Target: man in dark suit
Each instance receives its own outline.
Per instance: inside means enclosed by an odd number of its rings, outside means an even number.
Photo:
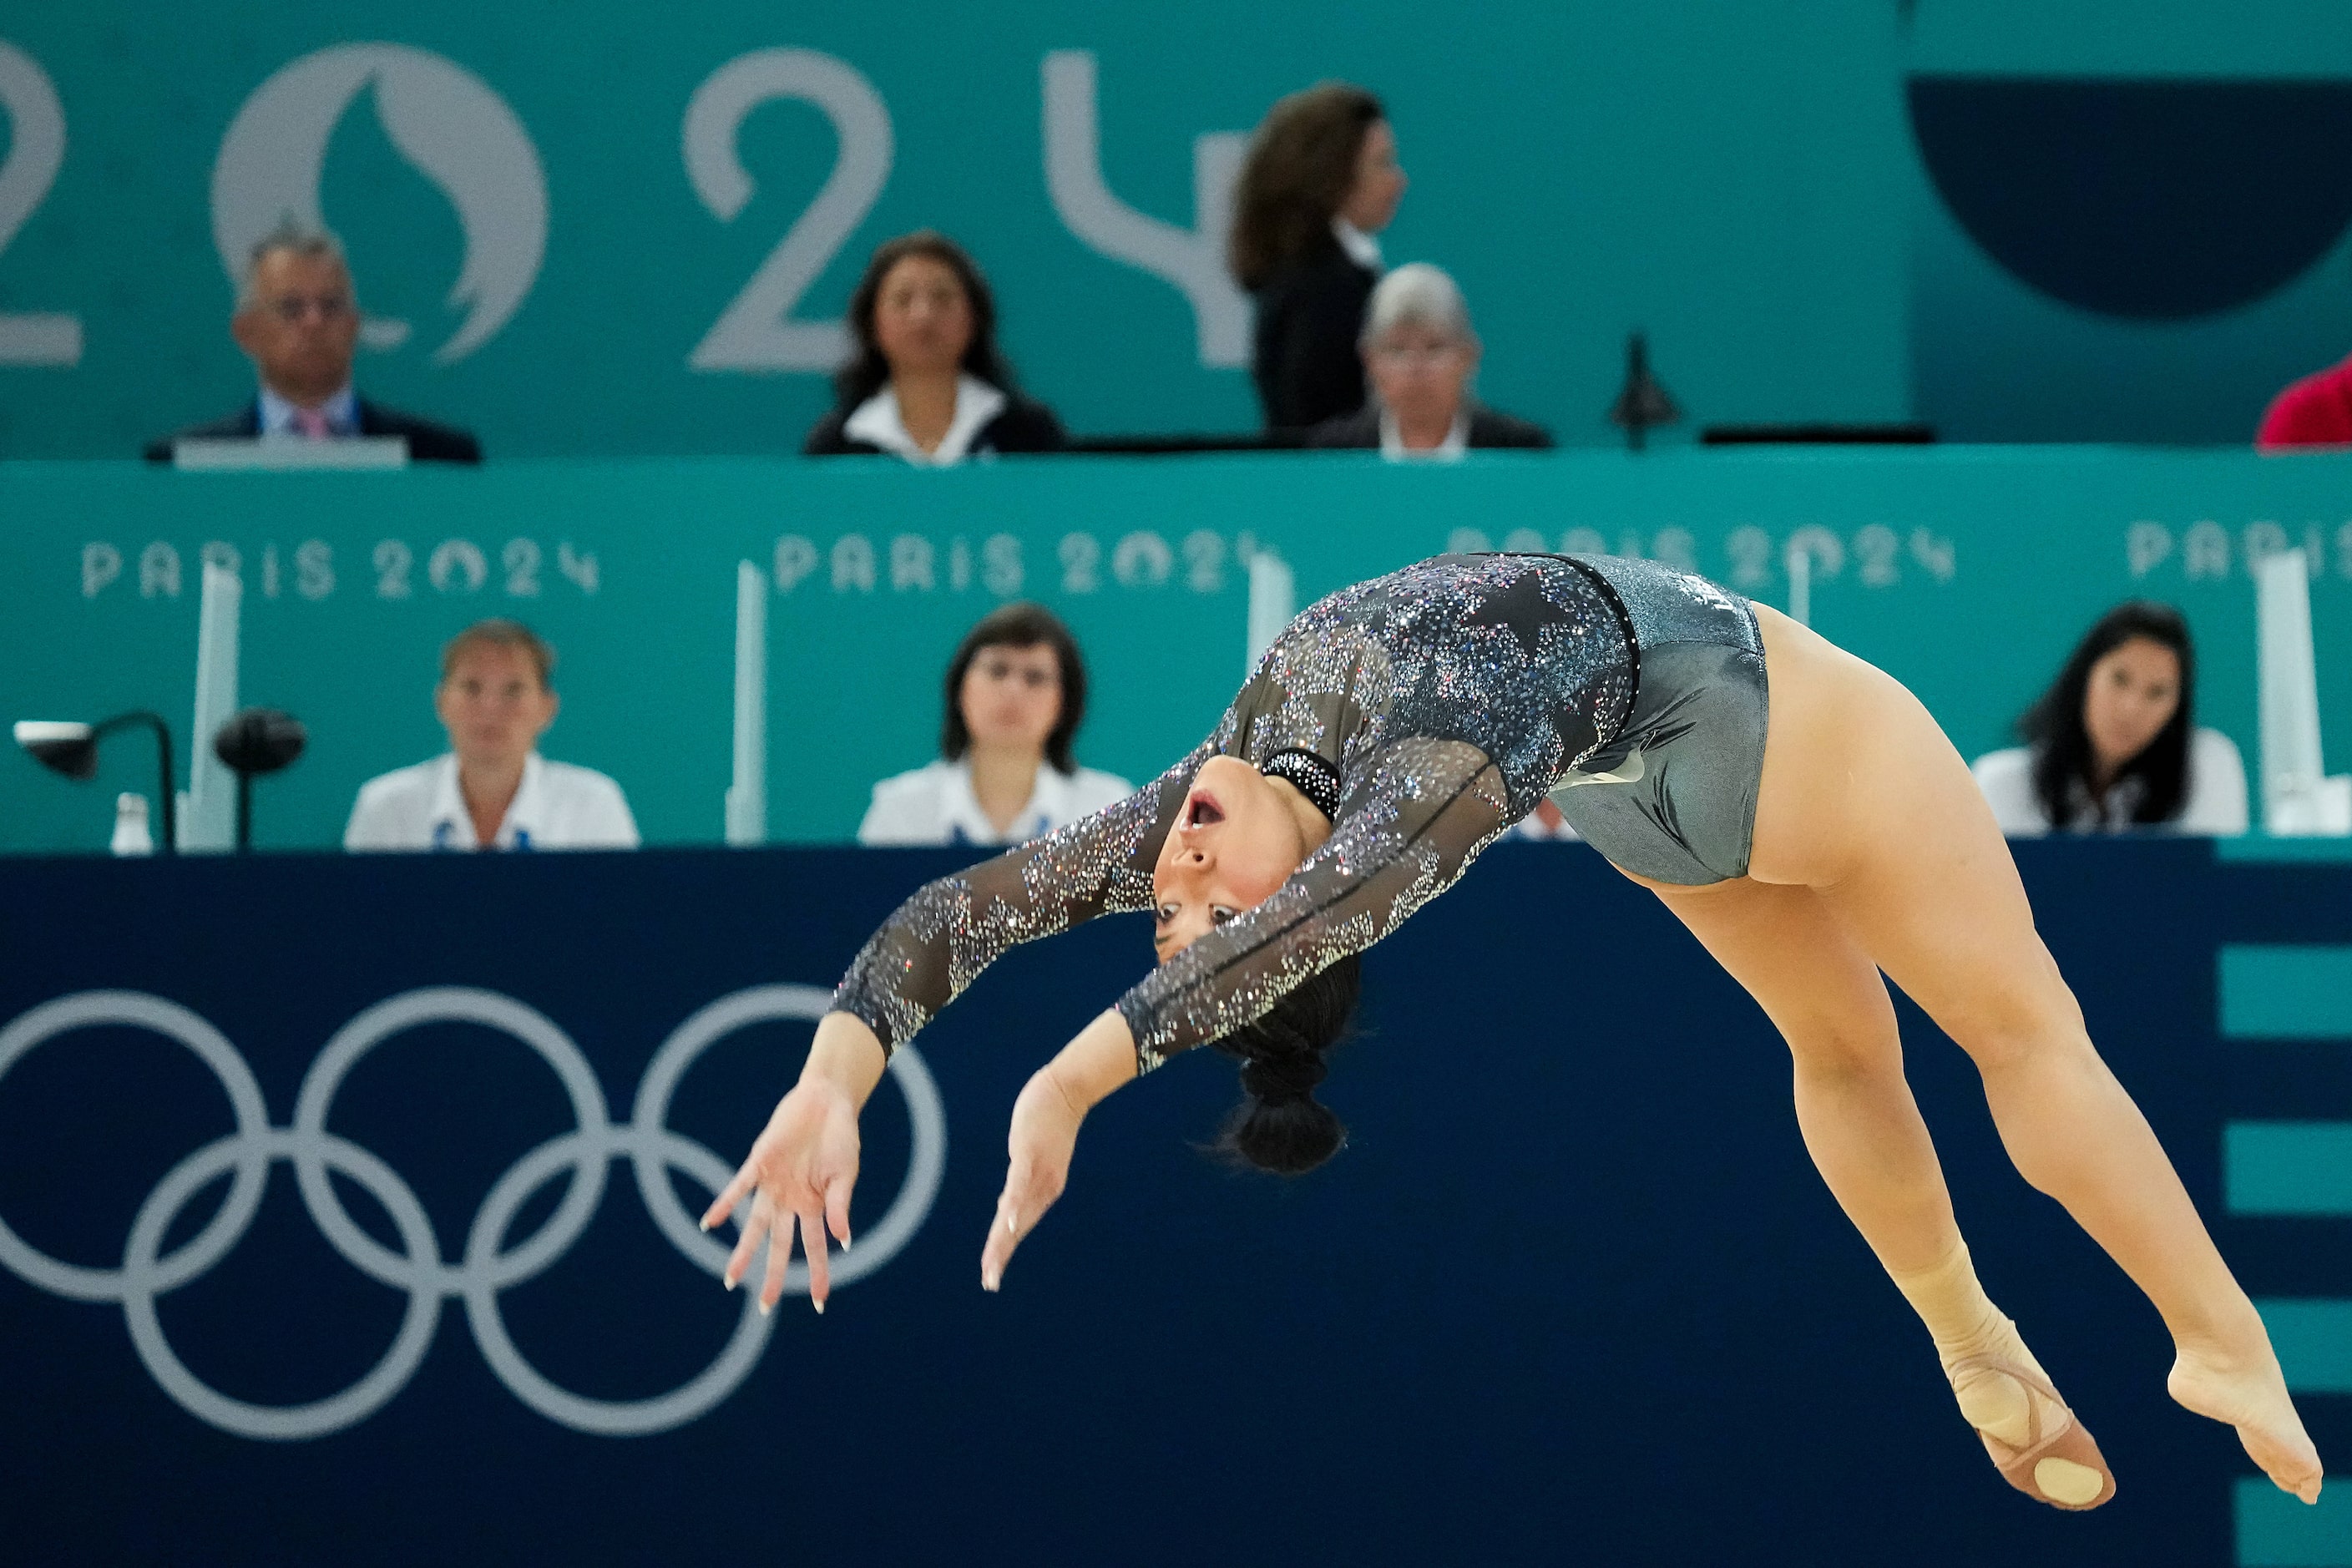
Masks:
[[[352,279],[339,243],[326,232],[288,225],[256,244],[231,325],[234,338],[259,372],[257,396],[224,419],[186,428],[148,445],[143,455],[151,461],[169,461],[178,439],[237,439],[266,436],[322,440],[356,437],[404,437],[412,460],[479,463],[481,448],[474,435],[368,403],[355,395],[351,376],[361,322]]]
[[[1377,449],[1392,460],[1453,458],[1472,448],[1549,448],[1554,443],[1547,431],[1527,421],[1486,407],[1467,392],[1483,352],[1459,289],[1448,275],[1434,266],[1416,262],[1391,271],[1371,292],[1360,352],[1374,396],[1361,410],[1326,420],[1307,433],[1309,447]]]

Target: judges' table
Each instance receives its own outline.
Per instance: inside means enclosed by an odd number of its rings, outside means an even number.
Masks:
[[[2180,603],[2200,639],[2200,712],[2254,752],[2252,561],[2290,544],[2311,552],[2324,714],[2334,733],[2352,732],[2352,688],[2337,678],[2352,627],[2352,459],[2038,448],[1913,452],[1483,455],[1457,468],[1396,468],[1357,454],[1160,461],[1057,458],[921,472],[894,462],[682,461],[496,465],[477,472],[228,475],[152,472],[133,465],[0,465],[0,718],[95,718],[131,706],[160,710],[187,736],[202,562],[234,565],[244,584],[242,697],[292,710],[311,726],[312,750],[295,769],[259,786],[257,832],[269,846],[334,844],[360,782],[442,748],[428,700],[440,641],[478,616],[520,615],[559,646],[564,709],[548,752],[615,774],[655,841],[716,842],[729,779],[737,563],[753,561],[770,586],[770,831],[780,840],[842,840],[853,831],[872,782],[935,754],[940,675],[963,628],[1008,596],[1041,598],[1072,622],[1094,666],[1093,711],[1077,750],[1086,763],[1147,779],[1209,731],[1244,673],[1246,553],[1272,548],[1294,568],[1301,601],[1446,548],[1601,550],[1664,558],[1784,606],[1791,550],[1807,561],[1815,626],[1911,683],[1967,752],[1995,747],[2097,612],[2136,594]],[[113,789],[153,790],[153,763],[121,742],[103,757],[100,791],[76,794],[21,760],[0,767],[0,850],[102,847]]]
[[[2129,1284],[2002,1159],[1966,1060],[1907,1006],[1911,1069],[1988,1283],[2100,1436],[2122,1490],[2094,1516],[2060,1516],[2003,1488],[1950,1405],[1926,1338],[1810,1170],[1788,1110],[1786,1055],[1753,1006],[1654,903],[1579,846],[1506,844],[1370,958],[1364,1027],[1326,1087],[1352,1139],[1330,1167],[1294,1184],[1230,1173],[1196,1152],[1236,1091],[1229,1066],[1203,1052],[1118,1095],[1089,1121],[1067,1194],[991,1297],[976,1282],[1011,1100],[1027,1072],[1144,966],[1141,924],[1115,919],[1011,955],[907,1051],[871,1108],[850,1282],[821,1320],[793,1300],[766,1320],[715,1283],[716,1247],[688,1224],[793,1076],[826,986],[895,900],[954,862],[935,853],[783,850],[563,857],[0,861],[0,1363],[11,1554],[27,1561],[727,1560],[808,1549],[842,1562],[1486,1561],[2123,1563],[2352,1562],[2352,1512],[2303,1510],[2252,1479],[2231,1434],[2165,1402],[2166,1336]],[[2324,1454],[2352,1453],[2340,1342],[2352,1282],[2339,1153],[2352,1100],[2342,968],[2352,952],[2352,863],[2225,862],[2195,842],[2023,846],[2039,918],[2108,1057],[2147,1110],[2274,1330]]]

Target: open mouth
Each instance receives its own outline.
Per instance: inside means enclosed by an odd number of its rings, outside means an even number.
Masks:
[[[1182,826],[1192,828],[1203,827],[1223,821],[1224,814],[1213,795],[1205,791],[1196,789],[1188,796],[1182,818]]]

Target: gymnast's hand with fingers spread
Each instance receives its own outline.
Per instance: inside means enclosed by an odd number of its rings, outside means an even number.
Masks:
[[[1115,1009],[1100,1015],[1029,1080],[1015,1102],[1008,1140],[1008,1174],[982,1257],[982,1284],[988,1291],[999,1290],[1005,1267],[1014,1250],[1064,1191],[1079,1127],[1087,1110],[1136,1075],[1134,1039],[1124,1018]]]
[[[728,1218],[748,1194],[751,1209],[722,1278],[730,1290],[739,1284],[765,1241],[768,1258],[758,1298],[761,1311],[771,1310],[782,1294],[797,1227],[809,1268],[811,1303],[821,1313],[830,1291],[824,1236],[828,1229],[845,1252],[850,1247],[849,1205],[859,1163],[858,1113],[883,1075],[886,1056],[873,1030],[853,1015],[835,1012],[821,1019],[800,1081],[781,1101],[739,1172],[706,1211],[701,1223],[706,1231]]]

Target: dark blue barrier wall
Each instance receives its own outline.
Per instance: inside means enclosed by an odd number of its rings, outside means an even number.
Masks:
[[[372,1411],[312,1441],[236,1436],[164,1392],[110,1300],[74,1300],[0,1272],[0,1465],[12,1561],[823,1560],[842,1563],[2222,1563],[2231,1560],[2235,1439],[2164,1400],[2168,1342],[2153,1313],[2093,1246],[2006,1165],[1966,1060],[1907,1007],[1914,1076],[1987,1281],[2098,1434],[2121,1479],[2117,1502],[2083,1518],[2040,1510],[2001,1486],[1945,1392],[1926,1338],[1811,1172],[1788,1109],[1785,1055],[1758,1013],[1657,906],[1580,847],[1504,846],[1371,959],[1366,1024],[1327,1089],[1354,1130],[1342,1159],[1291,1186],[1232,1175],[1195,1153],[1235,1089],[1222,1061],[1188,1058],[1105,1107],[1086,1131],[1069,1194],[992,1298],[977,1289],[977,1254],[1001,1174],[1004,1115],[1024,1077],[1145,962],[1139,923],[1118,920],[1010,957],[919,1042],[947,1111],[946,1174],[926,1224],[821,1319],[788,1300],[749,1374],[701,1417],[649,1436],[594,1436],[540,1412],[562,1397],[497,1367],[458,1296],[469,1228],[509,1168],[575,1122],[555,1072],[513,1039],[476,1023],[399,1031],[351,1067],[323,1125],[344,1144],[334,1190],[383,1250],[399,1233],[365,1191],[413,1190],[451,1274],[411,1280],[438,1325]],[[577,1045],[620,1123],[657,1047],[705,1005],[757,984],[828,984],[868,928],[944,857],[838,851],[551,858],[0,862],[0,1024],[62,996],[111,987],[152,993],[218,1026],[282,1129],[329,1040],[375,1004],[421,987],[478,987],[534,1008]],[[2352,942],[2352,866],[2221,865],[2201,844],[2024,846],[2039,915],[2106,1052],[2216,1219],[2225,1119],[2352,1114],[2352,1070],[2318,1047],[2227,1057],[2216,1033],[2216,952],[2223,942]],[[184,1047],[121,1024],[76,1029],[17,1055],[0,1085],[0,1217],[23,1243],[93,1271],[120,1265],[143,1204],[168,1267],[221,1205],[222,1179],[172,1217],[152,1195],[174,1167],[232,1127],[221,1081]],[[299,1406],[363,1380],[394,1343],[413,1296],[341,1257],[279,1161],[243,1235],[208,1271],[161,1295],[154,1322],[190,1377],[251,1408]],[[739,1329],[741,1308],[663,1237],[621,1160],[580,1236],[539,1273],[478,1291],[536,1376],[593,1401],[642,1401],[691,1384]],[[667,1124],[732,1163],[795,1068],[807,1025],[768,1021],[719,1037],[680,1081]],[[2225,1221],[2222,1243],[2255,1293],[2352,1295],[2340,1223]],[[856,1220],[867,1246],[908,1164],[909,1117],[888,1087],[876,1097]],[[2305,1403],[2324,1452],[2352,1456],[2352,1418],[2326,1397]],[[508,1269],[566,1189],[559,1175],[516,1214]]]

